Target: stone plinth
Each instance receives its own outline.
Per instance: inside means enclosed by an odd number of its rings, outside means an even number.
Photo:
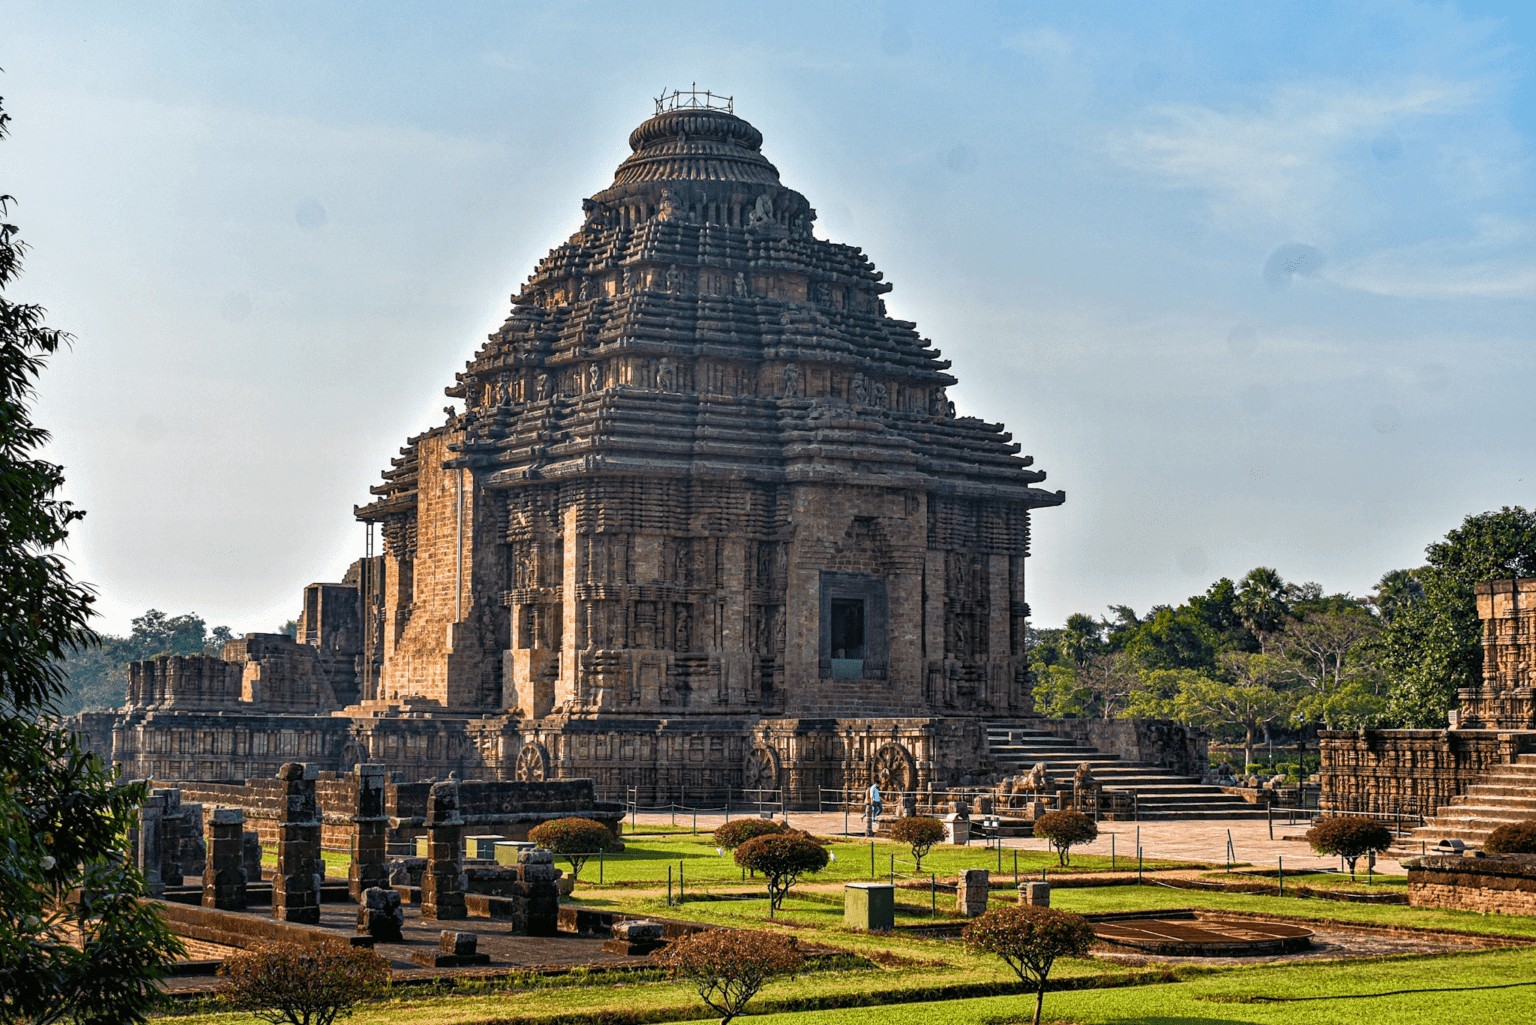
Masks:
[[[305,763],[287,763],[279,770],[278,779],[282,782],[277,867],[273,880],[273,917],[281,921],[317,924],[320,918],[319,893],[324,874],[321,853],[321,825],[315,793],[316,769]]]
[[[247,873],[244,862],[243,841],[244,816],[240,809],[216,808],[206,822],[206,850],[202,902],[204,906],[224,910],[241,910],[247,906]]]
[[[990,889],[990,874],[988,869],[963,869],[960,873],[957,889],[957,906],[960,914],[970,917],[978,916],[986,911]]]
[[[449,921],[466,918],[462,856],[463,820],[459,813],[458,782],[452,779],[446,782],[434,784],[429,795],[427,821],[427,864],[422,879],[422,917],[427,920]]]
[[[518,864],[520,856],[523,851],[536,849],[536,845],[530,841],[499,841],[494,844],[493,855],[495,861],[501,865],[514,866]]]
[[[611,937],[602,944],[602,949],[607,952],[632,956],[649,954],[665,945],[663,937],[663,927],[661,923],[644,920],[632,920],[616,923],[612,928]]]
[[[461,967],[490,964],[490,956],[477,951],[477,934],[466,932],[443,931],[440,935],[438,950],[431,952],[414,952],[412,956],[419,963],[432,967]]]
[[[466,858],[478,860],[494,860],[496,843],[507,840],[505,836],[497,834],[475,834],[464,837],[465,853]]]
[[[1432,855],[1402,862],[1408,872],[1409,905],[1503,914],[1536,915],[1536,855],[1512,855],[1468,857],[1456,855]]]
[[[871,883],[859,882],[845,884],[844,891],[845,914],[844,921],[846,927],[862,931],[886,932],[894,928],[895,886],[889,883]]]
[[[1020,883],[1018,890],[1018,899],[1020,904],[1042,907],[1051,907],[1051,887],[1048,882],[1038,881]]]
[[[970,837],[970,823],[968,818],[961,814],[952,813],[945,816],[943,820],[946,831],[946,842],[953,845],[968,845]]]
[[[364,891],[363,898],[359,903],[357,925],[357,933],[368,935],[381,942],[401,942],[404,914],[400,894],[394,890],[381,887],[373,887]]]

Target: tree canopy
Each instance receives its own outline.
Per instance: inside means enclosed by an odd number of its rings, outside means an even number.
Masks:
[[[1458,688],[1475,686],[1481,674],[1481,629],[1476,610],[1474,586],[1489,580],[1536,575],[1536,514],[1518,506],[1473,515],[1426,549],[1425,566],[1386,571],[1368,597],[1327,593],[1315,582],[1287,582],[1274,567],[1257,566],[1235,581],[1224,577],[1177,606],[1156,606],[1141,615],[1126,605],[1110,605],[1104,618],[1076,612],[1060,628],[1031,630],[1031,666],[1036,710],[1047,716],[1073,718],[1166,718],[1208,729],[1220,739],[1243,744],[1249,762],[1257,741],[1309,728],[1444,727]]]
[[[0,1023],[115,1023],[144,1021],[160,996],[157,983],[179,945],[143,896],[143,880],[120,848],[145,793],[144,785],[121,785],[97,757],[84,753],[57,716],[66,685],[64,657],[95,642],[89,623],[94,596],[72,578],[58,552],[82,512],[56,496],[63,483],[63,469],[36,456],[49,434],[30,419],[36,383],[49,357],[70,341],[66,334],[45,325],[43,308],[11,298],[26,248],[7,219],[13,200],[0,194]],[[6,136],[9,117],[0,105],[0,140]]]

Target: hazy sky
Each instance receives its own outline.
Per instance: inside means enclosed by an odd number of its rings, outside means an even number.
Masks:
[[[1029,596],[1042,626],[1114,603],[1170,603],[1259,564],[1358,595],[1472,512],[1535,501],[1536,329],[1536,27],[1512,5],[1298,4],[209,4],[8,3],[0,11],[0,84],[14,133],[0,148],[0,184],[33,251],[16,297],[38,301],[79,341],[46,375],[37,410],[87,515],[68,548],[79,576],[100,589],[104,628],[120,632],[144,608],[197,612],[240,631],[270,629],[296,614],[302,585],[339,577],[364,542],[352,512],[407,436],[442,421],[443,387],[506,312],[509,292],[579,223],[581,198],[605,187],[656,93],[692,82],[736,97],[736,111],[764,131],[766,154],[818,210],[821,236],[863,247],[896,287],[887,302],[953,359],[960,412],[1005,422],[1068,502],[1037,514]]]

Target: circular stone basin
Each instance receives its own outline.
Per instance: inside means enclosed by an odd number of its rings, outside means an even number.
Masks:
[[[1166,956],[1201,957],[1239,957],[1294,953],[1311,948],[1313,932],[1298,926],[1273,922],[1148,916],[1093,922],[1092,927],[1097,937],[1105,943]]]

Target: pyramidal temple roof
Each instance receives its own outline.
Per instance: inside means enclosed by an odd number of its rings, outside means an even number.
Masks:
[[[509,315],[446,391],[466,407],[428,435],[446,432],[454,460],[491,488],[591,474],[730,475],[781,481],[820,478],[1010,498],[1032,507],[1061,504],[1065,494],[1035,487],[1044,479],[1001,426],[957,415],[947,395],[950,365],[910,323],[888,316],[882,296],[892,288],[860,249],[814,237],[815,212],[803,195],[783,185],[755,127],[728,111],[690,106],[661,110],[630,133],[631,154],[618,166],[612,184],[583,202],[582,228],[548,253],[514,297]],[[358,515],[375,520],[402,509],[416,489],[415,438]]]

